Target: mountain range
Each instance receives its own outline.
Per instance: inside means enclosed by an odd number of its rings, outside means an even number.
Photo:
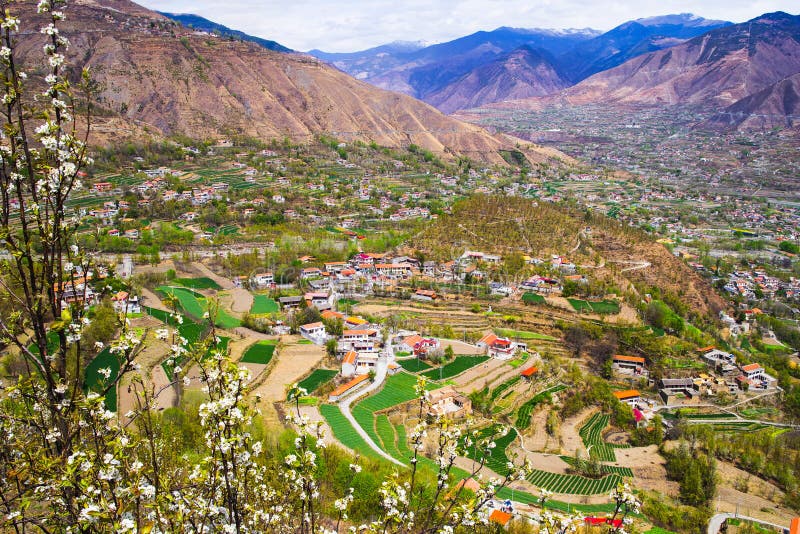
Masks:
[[[106,142],[137,137],[182,134],[195,138],[213,138],[238,134],[264,138],[289,138],[301,142],[323,133],[345,141],[360,140],[390,147],[406,147],[412,143],[446,157],[461,155],[484,161],[502,163],[500,149],[513,149],[519,141],[491,135],[481,128],[454,119],[406,95],[385,91],[357,80],[319,60],[304,54],[277,52],[250,41],[234,39],[184,27],[177,22],[127,0],[83,0],[70,5],[68,17],[60,27],[72,44],[67,58],[75,74],[88,67],[97,89],[95,96],[99,110],[94,129],[95,141]],[[31,72],[42,69],[41,48],[46,37],[35,31],[18,34],[19,59]],[[35,28],[47,24],[42,16],[35,13],[35,3],[14,4],[22,19]],[[542,161],[559,153],[523,143],[521,149],[532,161]]]
[[[730,22],[706,19],[689,14],[680,14],[629,21],[605,33],[593,29],[566,30],[523,29],[503,27],[488,32],[482,31],[448,42],[411,50],[396,50],[390,47],[379,47],[347,54],[328,54],[314,49],[309,53],[330,63],[348,73],[382,88],[402,92],[423,100],[447,112],[525,96],[537,96],[562,89],[598,72],[617,66],[641,54],[670,47],[715,28],[729,26]]]
[[[576,85],[549,96],[510,101],[489,105],[495,107],[541,109],[545,107],[593,104],[616,105],[665,105],[684,104],[702,106],[706,109],[717,111],[719,115],[706,122],[704,126],[735,128],[767,128],[797,125],[800,63],[800,16],[777,12],[765,14],[747,22],[718,28],[670,48],[640,55],[619,66],[596,74]]]

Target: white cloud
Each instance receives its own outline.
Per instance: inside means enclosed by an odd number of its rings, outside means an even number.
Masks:
[[[742,22],[766,12],[781,10],[791,12],[798,10],[796,0],[706,0],[702,2],[683,0],[641,0],[636,2],[619,0],[603,0],[592,3],[576,0],[418,0],[375,0],[363,1],[301,0],[287,1],[229,0],[223,3],[216,0],[146,0],[141,3],[149,8],[161,11],[196,14],[246,33],[273,40],[296,50],[355,51],[397,40],[446,41],[481,30],[490,30],[500,26],[555,28],[578,28],[591,27],[605,31],[630,19],[674,13],[689,12],[708,18]]]

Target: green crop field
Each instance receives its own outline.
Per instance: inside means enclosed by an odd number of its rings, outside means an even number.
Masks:
[[[370,447],[358,433],[344,416],[338,406],[323,404],[319,408],[321,414],[331,428],[336,439],[345,446],[355,451],[364,456],[376,459],[381,459],[382,457]]]
[[[609,300],[605,300],[597,302],[594,302],[577,299],[567,298],[568,301],[576,311],[582,313],[582,312],[604,314],[615,314],[620,312],[619,304],[615,301]]]
[[[539,470],[534,470],[526,479],[536,486],[557,493],[580,495],[591,495],[607,493],[618,485],[622,481],[622,477],[616,474],[612,474],[596,479],[592,479],[576,475],[560,474]]]
[[[504,382],[493,389],[492,390],[490,396],[493,401],[503,393],[507,389],[511,387],[521,380],[521,375],[515,375],[515,376]]]
[[[489,457],[486,461],[486,467],[503,476],[509,473],[508,465],[509,459],[506,454],[506,448],[517,438],[517,431],[511,428],[506,436],[501,437],[497,437],[493,440],[496,445],[494,449],[492,449]],[[497,425],[492,425],[479,431],[477,439],[473,441],[477,443],[479,440],[484,439],[493,434],[497,431]],[[479,450],[476,445],[467,450],[466,456],[476,461],[480,461],[484,451]]]
[[[89,390],[101,393],[104,388],[103,384],[107,384],[116,379],[119,373],[120,365],[119,358],[110,352],[110,348],[106,347],[89,363],[85,370],[85,387]],[[106,395],[105,402],[106,409],[117,412],[117,393],[116,388],[111,388]],[[101,375],[99,370],[109,368],[111,372],[108,379]]]
[[[325,369],[314,369],[310,375],[299,382],[298,386],[305,389],[310,394],[317,390],[322,385],[329,381],[338,374],[338,371]]]
[[[241,363],[269,364],[271,360],[277,344],[277,341],[269,340],[262,340],[251,345],[243,355],[241,359]]]
[[[633,473],[631,469],[627,467],[610,466],[610,465],[601,464],[600,467],[601,471],[606,474],[616,474],[623,477],[633,478]],[[568,456],[560,456],[561,459],[567,463],[573,466],[577,464],[577,462],[575,458]]]
[[[417,378],[413,375],[404,372],[400,372],[387,378],[381,391],[362,400],[355,406],[361,406],[367,409],[371,413],[377,412],[406,402],[416,398],[415,389]],[[430,390],[437,389],[439,385],[428,384],[426,389]]]
[[[205,277],[201,277],[199,278],[177,278],[171,281],[173,282],[187,288],[194,289],[208,289],[221,290],[222,288],[212,279]]]
[[[459,355],[451,362],[440,368],[432,369],[422,374],[432,380],[444,380],[455,376],[475,366],[483,363],[490,358],[487,356],[473,356]]]
[[[514,330],[510,329],[496,329],[495,331],[498,335],[512,339],[527,340],[534,340],[557,341],[559,339],[547,335],[534,332]]]
[[[275,300],[264,295],[256,294],[254,297],[253,303],[249,312],[254,315],[261,315],[279,312],[280,308],[278,304]]]
[[[523,303],[528,304],[545,304],[546,302],[545,298],[541,295],[531,292],[527,292],[522,295],[522,299]]]
[[[602,300],[604,301],[595,302],[589,301],[590,306],[595,313],[602,314],[616,314],[620,312],[620,307],[618,302],[611,300]]]
[[[383,450],[393,457],[401,460],[407,460],[408,458],[403,456],[397,446],[397,436],[394,428],[388,418],[385,414],[381,414],[376,418],[375,423],[376,430],[380,441],[375,443],[380,445]]]
[[[591,313],[592,309],[591,305],[586,301],[578,299],[567,298],[567,299],[570,304],[577,312],[582,313],[582,312]]]
[[[166,297],[177,299],[180,309],[187,314],[199,320],[203,319],[205,314],[208,310],[208,301],[204,296],[187,288],[166,286],[159,286],[156,290]],[[216,310],[215,324],[219,327],[229,329],[235,328],[241,326],[241,322],[237,319],[228,314],[225,310],[220,307]]]
[[[579,434],[588,449],[591,445],[590,456],[600,461],[612,462],[616,462],[615,448],[625,448],[628,446],[614,445],[604,442],[602,438],[602,431],[609,425],[610,416],[597,412],[579,429]]]
[[[431,365],[418,358],[414,357],[415,358],[410,358],[396,361],[403,369],[409,372],[414,373],[431,369]]]
[[[516,428],[521,430],[526,429],[530,424],[532,410],[542,402],[549,399],[551,394],[566,389],[566,386],[560,384],[539,392],[521,406],[519,407],[515,424]]]

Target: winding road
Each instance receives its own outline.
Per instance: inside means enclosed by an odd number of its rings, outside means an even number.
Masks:
[[[354,418],[350,409],[352,402],[377,389],[382,385],[386,377],[388,368],[389,356],[386,357],[380,357],[376,365],[376,372],[374,381],[367,388],[360,390],[354,394],[347,397],[339,402],[339,406],[342,413],[348,420],[357,432],[372,449],[386,459],[402,467],[408,466],[388,454],[378,446]],[[393,356],[391,346],[388,347],[389,354]]]

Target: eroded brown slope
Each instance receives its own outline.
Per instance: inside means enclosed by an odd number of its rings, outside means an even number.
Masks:
[[[72,43],[71,60],[74,65],[89,67],[100,88],[99,97],[101,106],[132,122],[137,122],[163,134],[182,133],[195,137],[211,137],[238,133],[268,138],[287,136],[296,140],[305,140],[319,133],[328,133],[346,140],[359,139],[387,146],[405,146],[412,143],[441,154],[467,155],[483,161],[503,162],[497,151],[509,144],[475,126],[465,124],[441,114],[432,107],[406,96],[379,90],[307,56],[272,52],[253,44],[199,35],[135,4],[122,0],[99,3],[89,0],[80,0],[70,7],[64,31]],[[42,38],[37,34],[27,34],[20,38],[20,48],[32,62],[39,61]],[[24,21],[32,17],[33,3],[21,5]],[[532,146],[524,149],[532,160],[544,160]]]

